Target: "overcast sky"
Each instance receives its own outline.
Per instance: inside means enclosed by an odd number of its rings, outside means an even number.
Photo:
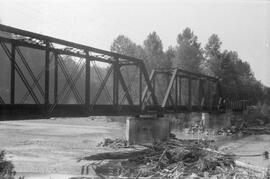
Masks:
[[[244,60],[249,62],[257,78],[270,87],[270,0],[217,0],[213,1],[207,0],[87,0],[27,0],[0,0],[0,18],[2,23],[8,25],[56,37],[65,39],[108,50],[113,40],[120,34],[126,35],[136,43],[142,44],[148,33],[156,31],[161,38],[165,49],[170,45],[175,45],[177,35],[186,27],[190,27],[198,37],[203,46],[211,34],[215,33],[219,36],[223,43],[222,48],[237,51],[240,57]]]

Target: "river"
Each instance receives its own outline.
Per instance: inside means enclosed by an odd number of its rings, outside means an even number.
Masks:
[[[18,176],[24,176],[27,178],[43,178],[56,179],[67,178],[72,176],[81,175],[81,170],[83,165],[87,165],[86,161],[77,162],[79,158],[99,152],[111,151],[113,149],[99,148],[96,147],[97,143],[101,141],[105,138],[125,138],[125,118],[107,117],[90,117],[88,118],[59,118],[35,120],[5,121],[0,121],[0,149],[7,151],[7,159],[13,162]],[[270,135],[244,136],[220,136],[208,135],[208,139],[213,139],[217,141],[215,143],[222,151],[241,155],[260,154],[270,149]],[[238,158],[238,160],[263,167],[269,166],[269,161],[261,157],[244,157]],[[176,134],[176,137],[184,139],[197,139],[201,137],[196,134],[188,134],[185,129],[174,125],[172,132]],[[221,127],[216,125],[215,129]],[[214,130],[211,129],[209,133]]]

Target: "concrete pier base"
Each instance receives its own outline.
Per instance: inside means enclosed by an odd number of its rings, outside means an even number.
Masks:
[[[170,123],[169,119],[160,117],[142,117],[138,118],[134,117],[128,117],[126,121],[126,138],[128,142],[130,145],[135,144],[149,144],[149,143],[165,141],[169,139],[170,131]]]

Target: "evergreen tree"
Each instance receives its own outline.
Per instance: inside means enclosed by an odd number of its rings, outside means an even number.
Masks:
[[[220,77],[221,73],[221,70],[222,54],[220,50],[222,43],[219,38],[216,34],[212,34],[208,40],[208,42],[205,47],[205,57],[204,61],[202,65],[203,71],[209,75],[214,75],[212,76]]]
[[[163,48],[162,42],[160,38],[155,31],[151,33],[147,36],[147,37],[143,44],[144,44],[144,50],[146,55],[147,61],[147,66],[149,71],[150,71],[155,68],[164,68],[165,62]]]
[[[201,72],[200,67],[203,57],[203,52],[201,48],[201,44],[198,41],[198,39],[191,30],[190,28],[187,28],[183,30],[183,32],[178,35],[177,40],[176,55],[175,62],[175,66],[182,68],[186,70],[196,72]]]

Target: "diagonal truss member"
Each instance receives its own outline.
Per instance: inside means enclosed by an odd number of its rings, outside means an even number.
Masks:
[[[15,47],[12,43],[12,47],[11,52],[4,43],[0,42],[1,45],[5,53],[8,57],[8,59],[12,62],[10,63],[14,63],[14,67],[17,72],[22,80],[24,84],[29,92],[31,96],[35,102],[36,104],[40,104],[40,103],[36,95],[31,87],[31,86],[28,82],[26,78],[15,60],[15,55],[11,55],[15,53]]]

